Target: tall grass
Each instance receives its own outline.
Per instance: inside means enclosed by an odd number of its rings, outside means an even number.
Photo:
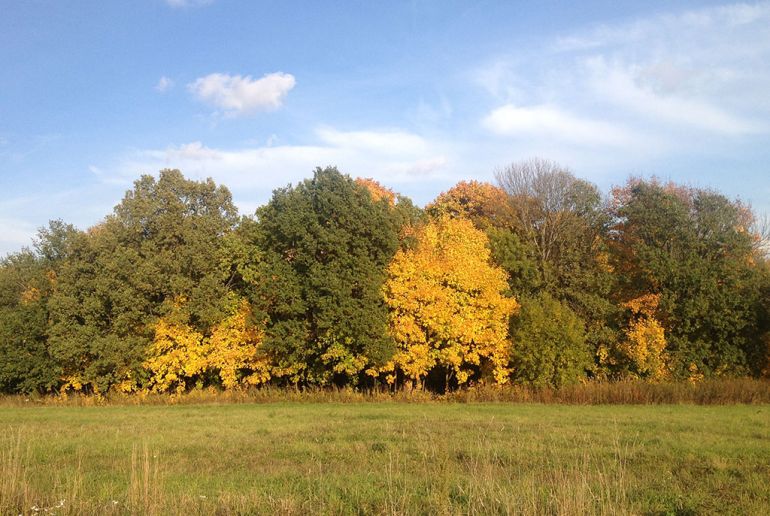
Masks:
[[[21,433],[19,432],[5,443],[4,447],[0,449],[0,514],[5,514],[7,509],[15,507],[23,507],[29,499],[28,485],[26,472],[24,452],[22,445]]]
[[[302,403],[145,406],[3,408],[0,419],[0,514],[453,514],[679,514],[727,511],[738,514],[763,514],[770,505],[770,463],[770,410],[762,405],[708,406],[581,406],[573,405],[433,402],[429,403]]]
[[[316,485],[314,489],[293,491],[291,486],[282,486],[282,495],[273,496],[261,490],[241,493],[228,491],[211,498],[190,492],[173,492],[165,488],[163,471],[167,467],[147,445],[133,447],[131,455],[122,460],[131,465],[123,496],[101,499],[97,492],[82,491],[85,479],[81,468],[65,485],[58,482],[49,489],[41,491],[30,488],[31,464],[22,439],[18,436],[2,450],[3,461],[0,467],[0,514],[48,515],[119,514],[165,515],[170,514],[283,514],[294,515],[317,514],[493,514],[633,514],[633,505],[629,499],[626,466],[628,450],[616,440],[614,460],[608,461],[586,449],[576,463],[561,463],[558,456],[547,457],[538,470],[519,473],[513,467],[526,463],[530,458],[517,454],[503,454],[482,437],[472,446],[454,446],[450,443],[426,443],[420,449],[423,459],[416,470],[405,474],[404,469],[411,466],[404,449],[388,452],[383,474],[385,486],[379,493],[358,480],[351,483],[351,489],[341,492],[333,486]],[[430,483],[416,491],[411,476],[429,479]]]
[[[163,495],[161,488],[161,480],[159,472],[159,462],[156,454],[152,454],[145,443],[141,453],[138,452],[138,447],[134,446],[131,457],[131,467],[127,499],[125,505],[132,513],[152,516],[165,513]]]
[[[139,393],[135,394],[109,394],[105,396],[71,395],[27,396],[18,395],[0,396],[0,406],[28,406],[51,405],[77,406],[112,405],[161,405],[293,402],[317,403],[322,402],[349,403],[370,402],[498,402],[588,405],[613,404],[690,404],[704,405],[757,404],[770,403],[770,380],[746,378],[704,380],[698,383],[678,382],[647,383],[642,381],[590,382],[556,389],[519,386],[506,386],[482,385],[465,388],[441,394],[418,390],[363,389],[343,388],[282,388],[270,386],[245,390],[222,391],[214,388],[198,389],[182,394]]]
[[[747,378],[705,380],[697,383],[681,382],[649,383],[640,381],[592,382],[564,387],[560,389],[513,386],[498,388],[491,386],[454,391],[446,396],[448,400],[462,402],[495,401],[504,402],[551,403],[583,405],[624,404],[686,404],[709,405],[744,404],[761,404],[770,403],[770,381]]]
[[[0,442],[0,514],[77,514],[83,511],[73,510],[72,501],[78,501],[82,485],[81,468],[76,468],[79,474],[74,476],[66,486],[57,480],[45,493],[38,492],[32,487],[30,462],[32,461],[30,450],[22,438],[21,431],[12,436],[6,436]],[[86,508],[82,505],[80,509]]]

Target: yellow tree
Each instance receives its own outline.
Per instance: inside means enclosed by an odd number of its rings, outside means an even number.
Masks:
[[[493,184],[472,180],[470,181],[461,181],[447,191],[442,193],[432,202],[426,206],[426,212],[433,217],[445,215],[452,217],[463,217],[472,220],[476,226],[483,229],[504,223],[507,198],[505,191]]]
[[[667,364],[666,341],[664,328],[655,317],[659,302],[659,295],[647,294],[627,302],[622,305],[632,313],[626,333],[626,341],[622,347],[633,368],[640,376],[653,380],[658,380],[667,375]]]
[[[474,371],[487,368],[497,383],[504,383],[508,380],[509,342],[507,337],[509,316],[519,307],[514,299],[503,295],[507,288],[507,276],[503,270],[492,265],[486,236],[467,219],[444,217],[430,221],[416,231],[416,245],[410,249],[398,251],[388,269],[388,278],[384,286],[384,297],[390,309],[390,331],[397,344],[397,350],[391,362],[382,371],[394,373],[396,369],[415,383],[422,380],[436,366],[442,366],[447,374],[447,383],[452,375],[460,385],[466,383]],[[387,380],[394,381],[396,375],[390,374]]]
[[[149,357],[143,365],[151,372],[150,383],[151,389],[156,392],[165,392],[173,389],[177,392],[183,392],[187,386],[187,381],[192,379],[206,370],[208,365],[208,351],[202,335],[193,328],[186,324],[162,318],[156,322],[154,339],[150,346]]]
[[[231,389],[241,385],[258,385],[268,382],[271,377],[271,363],[268,357],[261,348],[264,334],[260,328],[254,324],[252,310],[247,300],[233,300],[230,314],[215,327],[208,342],[208,350],[209,354],[207,364],[210,368],[217,370],[223,385],[225,389]]]

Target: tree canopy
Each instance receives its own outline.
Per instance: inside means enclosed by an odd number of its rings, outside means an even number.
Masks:
[[[370,178],[354,179],[332,167],[315,169],[311,178],[279,189],[253,215],[239,216],[228,189],[210,180],[193,181],[175,169],[140,177],[109,216],[84,231],[58,220],[41,229],[32,246],[0,260],[0,393],[182,392],[203,387],[242,389],[268,385],[426,388],[441,391],[479,383],[559,387],[595,379],[690,380],[717,376],[770,375],[770,269],[765,238],[749,206],[713,191],[633,178],[604,197],[598,188],[552,161],[532,160],[512,164],[497,173],[498,184],[461,180],[421,210],[410,199]]]

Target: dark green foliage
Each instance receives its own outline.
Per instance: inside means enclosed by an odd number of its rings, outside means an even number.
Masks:
[[[41,257],[30,251],[22,251],[6,258],[0,265],[0,392],[13,393],[43,392],[58,382],[57,365],[48,352],[47,341],[47,298],[50,294],[50,282],[47,274],[45,261]]]
[[[764,377],[770,377],[770,263],[765,256],[759,268],[760,286],[760,301],[758,339],[758,343],[753,352],[749,357],[749,362],[752,366],[752,369]]]
[[[221,307],[227,293],[227,269],[216,259],[225,237],[237,223],[237,216],[229,191],[210,180],[199,182],[186,180],[178,170],[163,170],[157,180],[151,176],[143,176],[104,222],[72,238],[68,258],[62,265],[56,290],[51,299],[51,351],[67,377],[73,377],[103,393],[114,383],[125,380],[141,381],[144,374],[142,364],[147,346],[153,336],[153,325],[158,317],[173,313],[200,330],[207,329],[221,318]]]
[[[229,190],[223,186],[216,186],[211,179],[200,182],[186,180],[178,170],[163,170],[158,180],[151,176],[143,176],[115,209],[114,215],[105,221],[105,230],[114,232],[119,246],[135,251],[138,256],[137,265],[141,268],[137,272],[142,281],[137,287],[149,301],[162,303],[176,296],[183,296],[186,300],[185,305],[194,326],[203,330],[221,319],[220,305],[226,291],[217,268],[219,264],[213,258],[218,256],[222,241],[236,226],[238,218]]]
[[[49,227],[40,229],[33,250],[23,250],[4,259],[0,265],[0,392],[45,392],[58,385],[61,372],[61,364],[51,352],[49,338],[50,299],[58,287],[60,270],[71,256],[72,243],[79,234],[74,227],[59,220],[50,221]]]
[[[616,192],[617,205],[615,211],[617,226],[614,235],[615,252],[614,259],[623,295],[629,299],[645,293],[661,294],[660,309],[675,373],[685,377],[692,366],[705,375],[731,375],[758,372],[756,363],[752,364],[749,358],[761,354],[759,334],[761,270],[756,266],[757,256],[754,249],[754,237],[748,232],[752,214],[745,207],[714,192],[659,184],[655,182],[633,181],[624,189]]]
[[[403,231],[406,228],[414,228],[420,225],[424,219],[425,215],[424,211],[415,205],[411,199],[405,196],[398,194],[396,197],[396,204],[391,210],[391,217],[393,218],[395,226],[399,232],[398,234],[401,248],[411,248],[416,242],[413,232]]]
[[[585,322],[571,310],[567,304],[556,299],[545,292],[535,297],[529,297],[521,299],[521,308],[519,316],[514,318],[511,331],[513,343],[511,358],[514,382],[539,387],[560,387],[576,383],[586,377],[586,371],[591,367],[591,356],[586,338]]]
[[[173,169],[139,179],[110,216],[85,232],[57,220],[41,230],[33,247],[0,260],[0,393],[56,392],[66,382],[81,383],[87,392],[105,393],[117,384],[143,387],[148,373],[143,364],[159,318],[186,325],[207,338],[237,297],[250,299],[254,323],[265,330],[264,349],[274,363],[273,382],[307,385],[361,385],[366,369],[387,363],[393,352],[382,291],[386,268],[397,250],[414,244],[407,228],[419,225],[424,214],[407,198],[396,195],[371,180],[354,181],[333,168],[317,169],[313,178],[277,191],[255,217],[238,218],[228,190],[209,181],[190,181]],[[747,207],[714,192],[636,180],[614,191],[610,204],[604,203],[596,187],[552,163],[536,160],[513,166],[498,176],[506,193],[489,185],[465,183],[444,201],[456,201],[488,235],[494,261],[508,271],[510,289],[523,307],[511,322],[513,382],[536,386],[561,387],[588,377],[615,378],[623,376],[622,349],[630,316],[623,303],[651,293],[661,296],[654,317],[665,329],[670,367],[675,377],[770,375],[770,266],[752,227],[752,213]]]
[[[318,168],[312,179],[303,181],[296,186],[277,190],[268,204],[257,211],[258,233],[256,244],[263,250],[266,269],[263,288],[257,301],[264,303],[270,318],[266,345],[281,357],[282,364],[294,379],[320,383],[328,382],[329,368],[322,357],[332,344],[342,345],[351,356],[365,356],[373,364],[383,364],[393,353],[393,344],[387,333],[387,312],[381,293],[386,268],[397,248],[399,226],[413,210],[401,214],[384,199],[374,203],[368,190],[333,168]]]
[[[511,290],[518,297],[525,295],[530,295],[541,290],[543,283],[542,279],[543,275],[536,259],[534,249],[528,245],[513,231],[509,229],[489,228],[487,232],[494,262],[502,267],[508,273]]]

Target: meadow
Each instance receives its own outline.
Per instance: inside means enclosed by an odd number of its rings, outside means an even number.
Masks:
[[[703,514],[707,513],[766,514],[770,505],[770,406],[766,404],[702,405],[577,405],[526,403],[383,402],[286,402],[80,406],[74,404],[21,407],[8,402],[0,407],[0,514],[462,514]]]

